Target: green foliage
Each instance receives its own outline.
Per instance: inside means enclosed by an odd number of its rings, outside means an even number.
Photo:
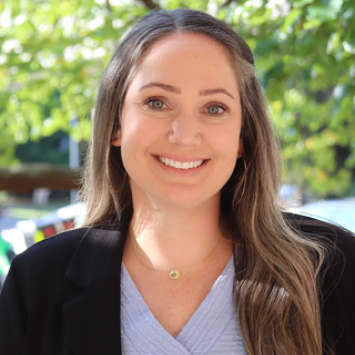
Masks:
[[[233,1],[223,8],[221,0],[156,0],[161,8],[170,10],[181,6],[211,12],[232,25],[254,50],[258,77],[264,88],[273,118],[284,149],[284,173],[286,181],[311,190],[318,196],[340,196],[349,194],[355,171],[355,56],[355,2],[350,0],[246,0]],[[131,0],[76,0],[58,1],[8,0],[0,4],[0,112],[0,166],[5,166],[15,162],[13,153],[16,146],[31,140],[35,141],[44,136],[50,136],[59,130],[69,132],[76,140],[88,140],[91,126],[90,117],[99,80],[117,42],[129,26],[150,10],[142,2]],[[77,116],[80,122],[76,128],[70,128],[70,121]]]
[[[23,163],[50,163],[54,165],[69,166],[69,138],[64,132],[60,131],[56,131],[55,133],[47,137],[44,137],[39,140],[35,142],[29,140],[27,143],[18,145],[16,151],[16,157]]]
[[[355,49],[355,2],[339,0],[300,0],[294,1],[277,2],[282,5],[271,7],[269,1],[242,1],[234,2],[217,16],[229,22],[254,50],[256,61],[256,69],[265,90],[277,131],[283,146],[284,176],[286,181],[311,190],[320,197],[333,196],[343,196],[349,194],[355,173]]]
[[[70,133],[75,140],[89,140],[91,125],[90,116],[99,79],[111,55],[115,45],[128,26],[149,11],[144,6],[133,3],[121,5],[122,1],[115,1],[116,5],[110,5],[104,1],[83,0],[67,1],[54,1],[10,0],[0,4],[0,46],[1,50],[0,61],[0,166],[6,166],[15,162],[13,155],[15,147],[30,140],[37,141],[42,137],[49,137],[59,130]],[[79,118],[77,127],[71,128],[70,121],[76,117]]]

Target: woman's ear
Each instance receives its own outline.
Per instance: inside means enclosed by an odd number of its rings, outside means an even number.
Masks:
[[[243,144],[241,140],[239,143],[239,146],[237,156],[239,158],[243,156]]]
[[[121,146],[121,131],[120,129],[118,130],[114,133],[113,138],[111,144],[112,145],[117,147]]]

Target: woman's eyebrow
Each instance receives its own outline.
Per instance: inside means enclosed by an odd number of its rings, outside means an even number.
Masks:
[[[161,88],[166,91],[175,93],[180,94],[181,94],[181,90],[173,86],[157,82],[153,82],[142,86],[139,90],[140,91],[141,91],[147,88],[153,87],[157,87]],[[234,99],[234,97],[226,90],[222,88],[217,88],[213,89],[208,89],[200,91],[199,94],[201,96],[207,96],[219,93],[222,93]]]
[[[226,90],[222,88],[217,88],[215,89],[209,89],[201,91],[199,93],[200,96],[207,96],[219,93],[222,93],[230,97],[234,100],[234,97]]]
[[[178,93],[176,94],[181,94],[181,90],[177,88],[170,85],[168,85],[156,82],[153,82],[142,86],[139,90],[140,91],[141,91],[147,88],[154,87],[159,87],[169,92]]]

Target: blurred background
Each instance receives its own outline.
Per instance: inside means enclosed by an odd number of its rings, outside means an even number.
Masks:
[[[355,71],[355,2],[351,0],[115,0],[3,0],[0,6],[0,283],[7,271],[12,257],[34,243],[58,232],[79,225],[86,206],[77,202],[78,183],[91,128],[91,118],[100,77],[123,33],[142,16],[157,9],[191,8],[207,12],[230,24],[246,41],[254,52],[258,77],[265,90],[271,116],[283,150],[283,169],[284,185],[281,190],[278,203],[282,206],[332,219],[355,232]]]

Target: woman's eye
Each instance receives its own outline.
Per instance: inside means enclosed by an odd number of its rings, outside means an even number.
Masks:
[[[159,99],[150,99],[147,103],[150,107],[156,109],[160,109],[164,108],[165,105],[163,101]]]
[[[218,105],[212,105],[208,107],[207,106],[207,110],[208,114],[215,115],[223,114],[226,110],[227,109],[222,106]]]

